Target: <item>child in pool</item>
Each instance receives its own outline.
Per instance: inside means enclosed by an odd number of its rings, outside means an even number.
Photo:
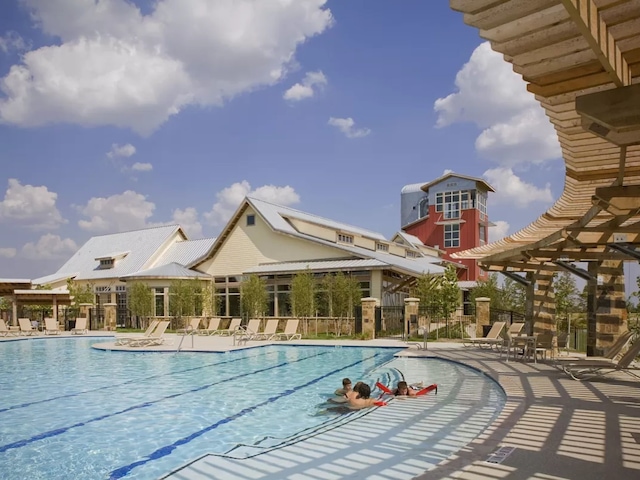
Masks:
[[[337,389],[334,393],[339,396],[343,396],[350,392],[352,389],[352,384],[350,379],[345,377],[342,381],[342,388]]]

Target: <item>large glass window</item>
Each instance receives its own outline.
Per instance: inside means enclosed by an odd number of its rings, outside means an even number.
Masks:
[[[460,224],[449,224],[444,226],[444,248],[454,248],[460,246]]]
[[[480,224],[479,227],[479,236],[480,244],[482,245],[486,243],[486,226],[482,224]]]
[[[480,217],[481,221],[486,219],[487,211],[487,194],[484,192],[478,192],[477,195],[477,207],[480,212]]]

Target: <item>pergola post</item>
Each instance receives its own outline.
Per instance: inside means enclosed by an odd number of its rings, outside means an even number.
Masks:
[[[555,296],[553,288],[553,272],[549,271],[540,271],[533,274],[534,285],[533,290],[533,306],[532,325],[528,328],[532,329],[530,333],[537,334],[550,333],[555,334],[556,330],[555,313]]]
[[[623,261],[615,260],[604,260],[602,261],[589,263],[589,272],[595,278],[587,283],[588,294],[587,299],[587,356],[601,356],[620,335],[628,329],[627,322]]]

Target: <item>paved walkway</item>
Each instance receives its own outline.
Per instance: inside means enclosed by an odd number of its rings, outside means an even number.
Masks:
[[[433,356],[460,362],[480,370],[495,379],[504,389],[507,395],[505,407],[488,428],[455,454],[447,458],[425,450],[423,460],[407,463],[400,477],[379,462],[383,453],[374,445],[363,443],[354,445],[342,438],[337,438],[328,431],[325,437],[315,437],[315,448],[308,451],[302,449],[289,458],[284,449],[274,450],[278,463],[271,463],[275,457],[261,463],[260,456],[237,462],[235,473],[244,472],[242,478],[338,479],[347,477],[388,479],[412,476],[421,480],[441,479],[492,480],[500,479],[583,480],[607,478],[618,479],[640,478],[640,382],[623,373],[617,373],[604,379],[580,382],[573,380],[548,363],[507,362],[493,351],[445,343],[429,343],[427,351],[410,348],[403,355]],[[251,342],[245,346],[234,346],[232,338],[204,337],[186,337],[182,346],[185,351],[225,351],[241,348],[251,348],[265,343]],[[207,476],[205,468],[208,456],[169,477],[173,479],[217,478]],[[316,468],[312,472],[291,460],[305,455],[311,459],[327,448],[336,449],[323,463],[327,468]],[[378,340],[371,342],[339,340],[338,344],[403,346],[399,341]],[[397,415],[413,416],[405,407],[410,402],[397,402]],[[173,337],[173,344],[158,347],[154,350],[175,351],[181,337]],[[113,340],[105,338],[96,343],[99,348],[116,349]],[[392,413],[385,407],[362,417],[376,423],[376,412]],[[337,342],[302,341],[295,344],[333,344]],[[433,397],[424,401],[424,409],[432,408]]]

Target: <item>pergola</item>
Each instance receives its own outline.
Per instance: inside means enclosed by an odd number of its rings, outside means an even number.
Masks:
[[[629,86],[640,81],[640,0],[450,0],[451,7],[464,13],[464,22],[478,28],[482,37],[490,41],[493,49],[501,53],[528,84],[527,88],[541,104],[557,132],[566,166],[565,188],[557,202],[529,226],[504,239],[457,254],[457,258],[474,258],[486,269],[504,271],[555,271],[566,267],[566,262],[640,258],[634,247],[640,243],[640,101],[640,85]]]
[[[62,305],[71,305],[71,299],[70,294],[66,289],[62,290],[45,290],[31,289],[31,280],[25,279],[0,279],[0,297],[8,298],[12,303],[12,317],[14,324],[17,322],[17,310],[18,306],[31,305],[52,305],[54,318],[57,318],[57,306]]]
[[[640,253],[635,249],[640,243],[640,0],[450,0],[451,8],[463,13],[465,23],[479,29],[481,37],[490,41],[493,49],[501,53],[527,83],[527,88],[540,103],[556,130],[566,167],[565,187],[561,196],[551,208],[527,227],[504,239],[453,255],[458,258],[476,259],[484,269],[501,272],[527,286],[528,310],[538,330],[553,329],[555,305],[551,285],[552,274],[560,270],[567,270],[585,279],[589,289],[588,312],[588,354],[598,354],[626,325],[624,302],[623,260],[640,260]],[[588,262],[586,269],[580,267],[576,262]],[[523,278],[513,272],[527,272]]]

